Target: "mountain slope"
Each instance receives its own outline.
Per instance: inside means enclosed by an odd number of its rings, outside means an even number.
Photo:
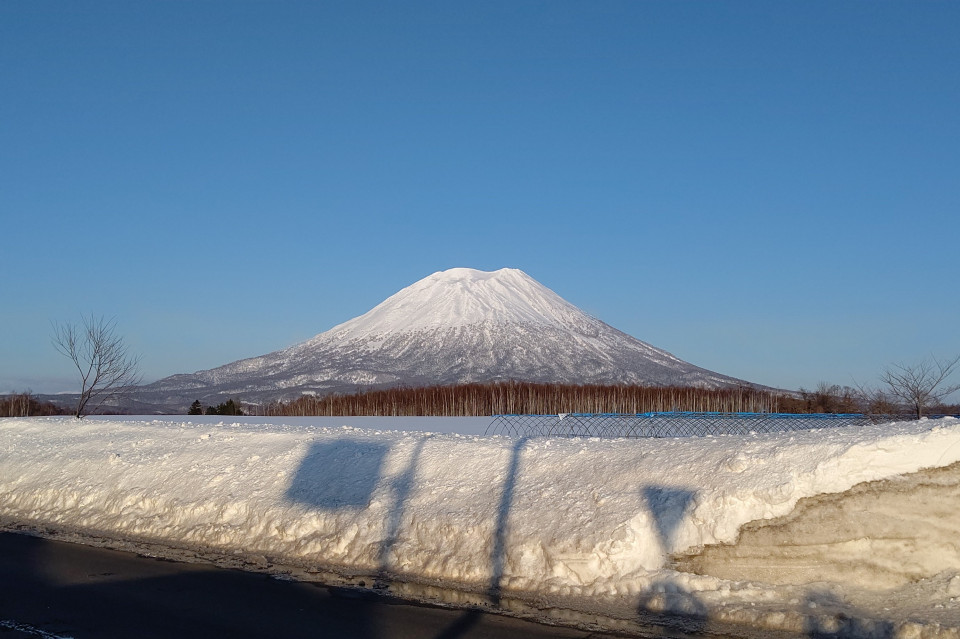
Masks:
[[[171,376],[142,388],[142,398],[168,405],[186,400],[233,396],[246,400],[291,399],[305,393],[352,392],[360,388],[444,384],[515,379],[534,382],[687,385],[715,388],[750,384],[694,366],[591,317],[521,271],[512,268],[489,272],[459,268],[435,273],[403,289],[368,312],[303,342],[282,350],[197,373]]]

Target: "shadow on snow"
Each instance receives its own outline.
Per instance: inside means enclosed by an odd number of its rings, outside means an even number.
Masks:
[[[392,450],[389,446],[346,438],[312,444],[297,470],[285,495],[292,502],[326,510],[367,507],[378,490],[388,499],[383,537],[377,549],[377,570],[373,590],[386,591],[391,583],[391,568],[397,564],[395,548],[409,500],[415,488],[418,468],[429,435],[418,439],[410,451],[401,471],[391,476],[384,472],[385,461]],[[663,626],[687,636],[700,636],[725,632],[730,629],[711,624],[707,607],[695,594],[668,578],[655,581],[637,599],[637,621],[642,626]],[[510,516],[521,475],[523,454],[530,437],[521,437],[513,441],[500,492],[490,547],[490,578],[485,593],[492,609],[498,609],[504,596],[502,582],[507,571]],[[894,635],[891,623],[845,612],[843,604],[824,591],[812,591],[803,605],[816,604],[824,614],[807,616],[803,636],[814,638],[871,637],[886,639]],[[677,533],[695,502],[696,493],[687,489],[663,485],[648,485],[637,489],[652,519],[658,539],[650,539],[666,551],[671,547]],[[458,618],[435,635],[433,639],[453,639],[473,635],[473,630],[483,617],[479,609],[463,611]]]

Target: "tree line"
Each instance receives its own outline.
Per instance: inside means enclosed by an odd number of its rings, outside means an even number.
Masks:
[[[306,395],[290,402],[274,402],[261,406],[244,405],[250,414],[273,416],[479,416],[501,414],[597,413],[601,412],[632,413],[657,411],[764,412],[781,412],[786,396],[778,392],[745,387],[730,389],[710,389],[674,386],[581,385],[509,381],[441,386],[407,387],[362,391],[351,394],[336,394],[320,397]]]
[[[944,403],[944,399],[960,386],[942,386],[944,368],[953,369],[954,360],[949,368],[937,364],[930,368],[913,369],[913,383],[895,382],[886,389],[832,385],[822,381],[814,390],[801,389],[795,393],[747,386],[723,389],[710,389],[682,386],[594,385],[552,384],[512,381],[439,386],[403,387],[324,396],[305,395],[293,401],[244,406],[248,414],[272,416],[480,416],[500,414],[633,413],[679,411],[701,412],[810,413],[856,413],[917,418],[929,414],[960,414],[960,405]],[[918,370],[935,370],[934,376],[917,375]]]
[[[199,400],[195,400],[191,405],[188,411],[187,415],[212,415],[235,416],[241,416],[245,414],[240,405],[240,403],[232,399],[228,399],[226,402],[222,402],[215,406],[207,406],[205,409]]]
[[[0,417],[17,417],[46,416],[67,414],[70,412],[48,401],[41,401],[28,392],[21,392],[0,396]]]

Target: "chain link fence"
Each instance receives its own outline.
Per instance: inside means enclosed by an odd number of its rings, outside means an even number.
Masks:
[[[637,414],[584,414],[576,413],[553,415],[496,415],[485,431],[487,435],[505,435],[515,437],[551,437],[657,438],[783,432],[849,426],[862,426],[877,422],[903,418],[896,416],[870,416],[862,414],[809,414],[686,412],[650,412]]]

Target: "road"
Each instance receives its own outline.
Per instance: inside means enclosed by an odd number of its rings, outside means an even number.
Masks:
[[[527,621],[469,610],[458,610],[413,604],[362,592],[280,580],[262,574],[146,558],[135,554],[0,532],[0,639],[52,639],[175,638],[179,639],[252,638],[452,639],[515,638],[600,638],[614,635],[541,625]]]

